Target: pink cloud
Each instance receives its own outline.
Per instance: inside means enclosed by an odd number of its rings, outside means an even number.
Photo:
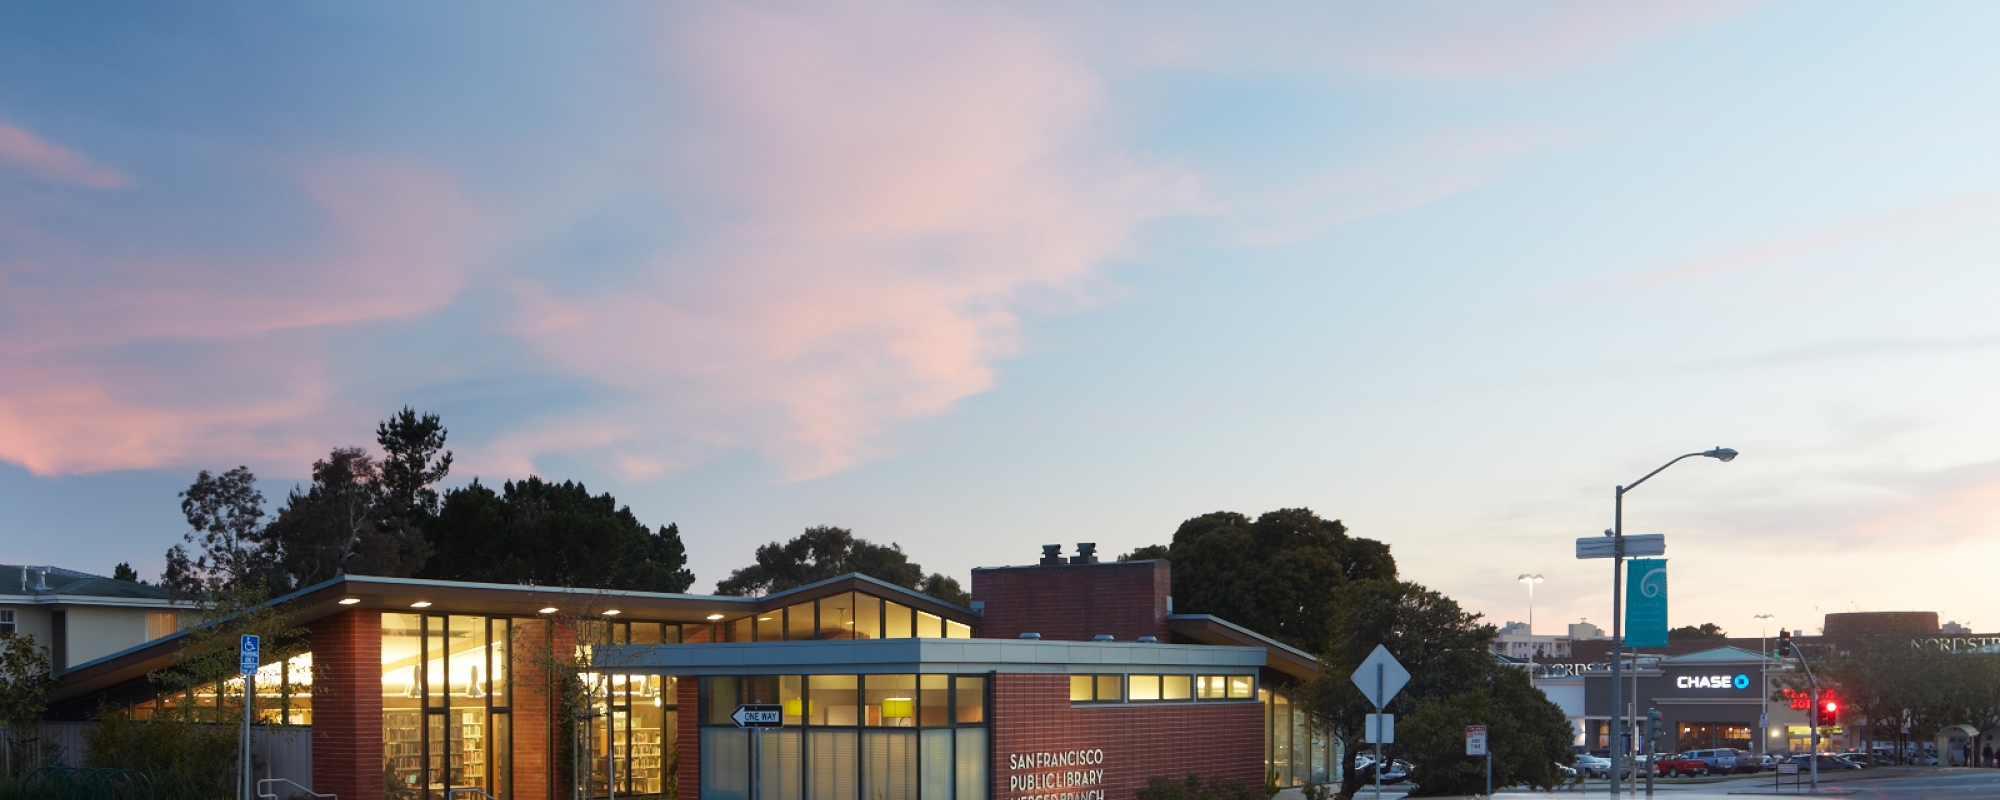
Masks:
[[[412,317],[444,307],[462,291],[481,224],[450,183],[432,170],[406,164],[344,163],[299,171],[297,184],[325,217],[325,236],[277,257],[107,257],[75,248],[0,265],[0,368],[10,379],[0,385],[0,457],[43,475],[151,467],[203,458],[302,462],[365,429],[372,411],[339,407],[343,388],[328,368],[328,335],[365,324]],[[151,349],[173,353],[164,363],[141,354]]]
[[[1104,89],[1088,66],[1060,52],[1046,27],[974,8],[886,4],[861,9],[721,7],[675,21],[661,43],[670,75],[692,75],[689,123],[672,131],[673,157],[656,179],[662,192],[716,206],[698,240],[615,289],[579,295],[556,284],[518,284],[523,311],[513,330],[563,370],[627,392],[636,406],[613,414],[617,436],[595,423],[557,422],[511,436],[494,447],[494,458],[518,465],[546,446],[604,450],[607,460],[633,476],[678,467],[728,446],[749,446],[772,456],[788,479],[824,474],[880,454],[879,438],[898,423],[935,414],[995,384],[994,362],[1021,349],[1022,312],[1044,294],[1085,303],[1097,268],[1123,251],[1137,224],[1192,205],[1179,175],[1136,163],[1104,136]]]
[[[0,169],[11,168],[25,172],[40,179],[95,188],[123,188],[130,185],[130,180],[123,174],[94,164],[80,154],[49,142],[24,129],[0,123]]]

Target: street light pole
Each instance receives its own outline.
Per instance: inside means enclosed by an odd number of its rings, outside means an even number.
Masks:
[[[1622,571],[1625,552],[1622,530],[1622,501],[1625,494],[1679,461],[1690,457],[1703,456],[1726,462],[1733,460],[1738,454],[1734,449],[1718,447],[1707,451],[1686,454],[1675,458],[1630,484],[1615,487],[1614,500],[1614,527],[1606,532],[1614,538],[1613,611],[1613,631],[1611,643],[1611,673],[1612,693],[1609,725],[1615,737],[1618,720],[1623,716],[1622,686],[1620,682],[1622,639]],[[1620,788],[1617,774],[1625,759],[1621,740],[1617,740],[1621,746],[1614,752],[1619,758],[1614,761],[1609,796],[1615,800],[1620,796]]]
[[[1768,644],[1768,622],[1774,619],[1774,615],[1765,613],[1752,616],[1760,622],[1760,679],[1759,688],[1762,707],[1760,715],[1759,748],[1760,754],[1768,756],[1768,741],[1770,737],[1768,709],[1769,695],[1768,667],[1771,659]]]
[[[1517,580],[1527,586],[1529,603],[1528,628],[1529,641],[1528,646],[1529,658],[1532,666],[1535,651],[1534,628],[1534,589],[1536,584],[1543,582],[1543,576],[1539,574],[1521,574]]]

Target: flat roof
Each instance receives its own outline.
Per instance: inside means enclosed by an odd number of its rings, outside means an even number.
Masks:
[[[785,642],[594,646],[594,670],[615,673],[650,673],[684,675],[865,674],[933,672],[1074,673],[1211,672],[1215,674],[1246,674],[1266,665],[1266,649],[1254,647],[1145,643],[1003,639],[870,639]]]

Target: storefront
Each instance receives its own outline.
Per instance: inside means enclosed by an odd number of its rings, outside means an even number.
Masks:
[[[274,653],[252,684],[258,720],[309,731],[311,774],[282,776],[349,800],[449,800],[456,790],[475,790],[501,800],[565,800],[629,795],[754,800],[1090,800],[1131,795],[1150,777],[1195,773],[1260,785],[1272,775],[1284,786],[1334,780],[1340,751],[1290,704],[1289,687],[1318,671],[1311,657],[1209,616],[1167,614],[1167,562],[1083,563],[977,570],[973,582],[974,608],[960,607],[857,575],[757,598],[654,594],[358,577],[344,577],[276,601],[310,636],[298,652]],[[83,719],[107,704],[142,717],[173,707],[226,723],[240,716],[246,690],[238,678],[160,695],[146,676],[173,665],[185,637],[177,636],[63,672],[56,715]],[[772,703],[784,709],[784,727],[756,734],[738,727],[730,715],[745,703]]]
[[[1769,677],[1779,674],[1782,666],[1772,667],[1755,652],[1727,647],[1676,656],[1640,656],[1636,663],[1627,660],[1621,675],[1626,719],[1636,713],[1642,724],[1648,710],[1660,710],[1668,737],[1655,745],[1661,753],[1724,747],[1753,751],[1782,752],[1807,749],[1803,743],[1794,748],[1786,734],[1792,726],[1805,731],[1805,711],[1791,708],[1785,702],[1767,700],[1772,691]],[[1587,715],[1584,725],[1584,744],[1591,749],[1617,749],[1611,726],[1611,680],[1608,668],[1577,671],[1583,682]],[[1762,719],[1768,707],[1769,720]]]

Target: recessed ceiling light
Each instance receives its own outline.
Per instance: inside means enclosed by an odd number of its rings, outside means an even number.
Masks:
[[[767,616],[757,617],[757,621],[771,621],[773,617]]]
[[[546,607],[539,609],[538,613],[543,614],[552,614],[559,610],[555,607]]]
[[[712,613],[705,618],[711,621],[720,620],[725,616],[720,613]]]
[[[361,601],[357,598],[353,598],[343,598],[337,602],[341,605],[352,605],[357,604]]]
[[[620,610],[616,609],[610,609],[603,612],[602,611],[602,615],[610,616],[614,616],[620,614]]]
[[[412,603],[410,607],[415,608],[427,608],[433,604],[428,601],[417,601]]]

